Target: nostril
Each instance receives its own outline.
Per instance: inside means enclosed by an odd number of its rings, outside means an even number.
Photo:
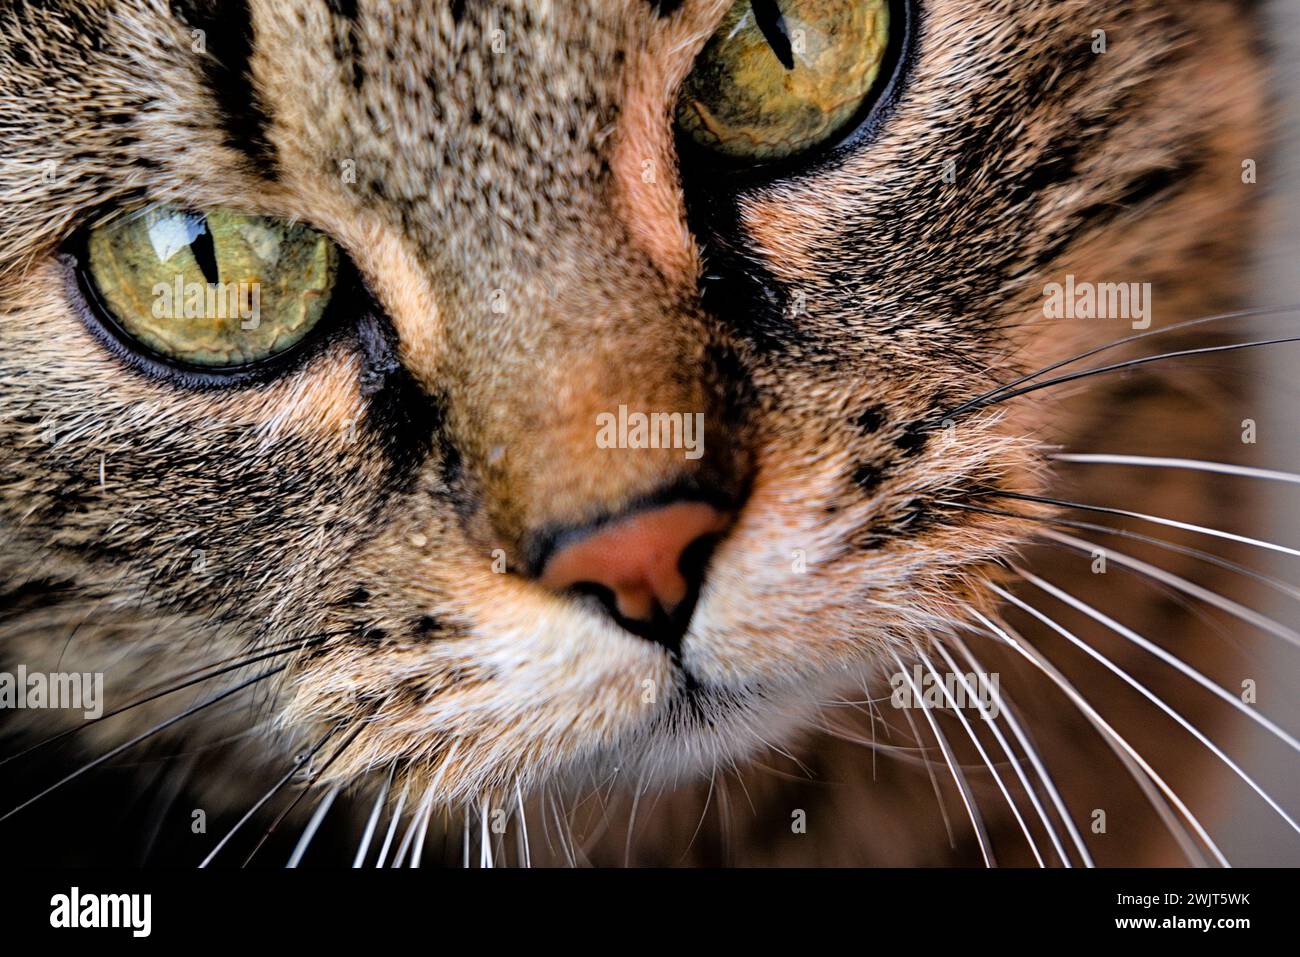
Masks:
[[[703,580],[709,560],[722,536],[722,531],[703,534],[687,545],[683,551],[678,563],[679,569],[686,580],[698,586]]]
[[[598,596],[622,626],[631,632],[669,644],[685,630],[713,547],[730,522],[730,515],[704,502],[689,501],[638,510],[633,514],[564,536],[543,565],[538,581],[557,591],[569,590]]]
[[[618,604],[611,590],[592,582],[580,582],[569,588],[573,594],[590,597],[596,600],[612,620],[624,630],[631,634],[662,646],[670,652],[677,653],[693,612],[698,591],[693,591],[670,612],[656,605],[647,618],[629,618],[618,611]]]

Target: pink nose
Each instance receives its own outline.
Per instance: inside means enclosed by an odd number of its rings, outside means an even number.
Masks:
[[[562,544],[546,561],[538,580],[555,591],[595,584],[611,593],[618,614],[632,621],[649,622],[661,612],[670,616],[699,585],[703,574],[702,562],[683,561],[692,545],[708,541],[724,532],[731,519],[727,514],[703,502],[680,502],[644,510],[599,526],[585,534]]]

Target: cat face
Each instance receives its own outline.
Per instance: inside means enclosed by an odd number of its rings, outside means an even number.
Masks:
[[[1028,522],[969,509],[992,493],[1046,490],[1045,449],[1071,419],[1068,402],[951,412],[1014,375],[1114,335],[1114,329],[1043,322],[1043,285],[1069,273],[1107,278],[1131,270],[1168,286],[1168,321],[1202,308],[1217,267],[1202,239],[1236,215],[1237,199],[1214,185],[1237,177],[1256,109],[1239,6],[1224,2],[1079,3],[935,0],[887,5],[890,35],[871,91],[824,143],[756,163],[710,153],[676,122],[682,87],[734,5],[729,1],[451,4],[119,2],[7,13],[0,98],[13,200],[0,209],[0,428],[7,451],[0,505],[6,540],[0,576],[12,593],[7,656],[48,660],[75,627],[80,670],[106,670],[110,695],[126,697],[166,673],[298,641],[308,646],[259,686],[269,757],[335,733],[346,744],[321,777],[327,784],[391,765],[440,803],[571,777],[652,779],[741,760],[810,721],[825,698],[895,667],[893,656],[989,602],[982,583],[1031,531]],[[285,361],[233,376],[167,367],[104,331],[87,296],[83,232],[109,213],[153,208],[226,210],[309,226],[341,251],[323,329]],[[676,582],[677,557],[701,542],[671,635],[640,633],[618,585],[584,590],[584,571],[548,580],[547,567],[611,528],[604,561],[643,555]],[[637,447],[635,414],[674,414],[675,447]],[[628,525],[679,506],[689,542]]]

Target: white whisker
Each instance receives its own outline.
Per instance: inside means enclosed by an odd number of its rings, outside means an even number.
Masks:
[[[332,736],[339,726],[336,724],[310,751],[295,758],[293,766],[273,787],[261,796],[225,835],[199,865],[199,869],[205,869],[241,828],[256,815],[256,813],[295,777],[309,761]]]
[[[375,800],[359,847],[353,862],[353,868],[359,868],[363,866],[369,847],[377,828],[384,804],[390,791],[393,778],[395,773],[396,765],[392,764],[383,785]]]
[[[1003,700],[1002,715],[1034,768],[1059,816],[1064,823],[1085,866],[1090,868],[1095,866],[1080,833],[1077,829],[1051,776],[1042,762],[1040,756],[1020,724],[1009,701]],[[977,672],[985,670],[960,637],[953,635],[952,640]],[[1057,838],[1056,831],[1044,817],[1044,822],[1060,856],[1067,867],[1072,866]],[[1037,801],[1034,791],[1029,788],[1032,799],[1041,816],[1043,812]]]
[[[921,709],[936,739],[965,806],[986,867],[993,867],[995,864],[989,839],[984,824],[973,795],[949,745],[929,707],[922,703]],[[908,671],[898,654],[894,652],[893,657],[908,684],[911,689],[914,701],[923,702],[923,694]]]
[[[397,802],[394,808],[385,839],[376,862],[376,868],[383,868],[395,835],[395,833],[401,819],[403,809],[407,800],[409,785],[409,777],[404,783]]]
[[[286,867],[290,869],[297,868],[299,864],[340,790],[340,785],[335,785],[322,797],[292,853]]]
[[[1012,566],[1015,571],[1027,580],[1105,626],[1155,656],[1218,697],[1248,718],[1267,730],[1294,750],[1300,751],[1300,741],[1263,714],[1251,708],[1200,672],[1159,646],[1096,609],[1026,570]],[[1169,574],[1169,577],[1192,587],[1198,587]],[[1134,559],[1125,559],[1139,566],[1146,564]],[[1086,549],[1091,547],[1089,543],[1075,540]],[[1121,556],[1110,553],[1119,563]],[[1145,566],[1155,572],[1164,571]]]
[[[924,664],[969,737],[977,752],[986,765],[1022,831],[1039,867],[1045,867],[1045,863],[1038,848],[1037,843],[1005,783],[955,698],[950,692],[928,656],[914,644],[912,648]],[[978,694],[948,656],[944,656],[961,682],[971,700],[978,701]],[[988,717],[984,707],[980,704],[981,713]]]
[[[571,836],[567,822],[561,813],[560,802],[557,796],[553,792],[549,795],[552,813],[557,829],[557,835],[559,839],[569,867],[577,868],[577,860],[570,840]]]
[[[950,847],[955,850],[956,846],[955,836],[944,798],[929,755],[929,749],[922,744],[919,731],[909,709],[902,710],[918,748],[940,811]]]
[[[630,812],[624,851],[624,867],[630,866],[635,827],[644,785],[643,776],[638,781],[633,794],[632,806]]]
[[[432,801],[429,801],[419,821],[411,856],[409,867],[418,869],[421,865],[423,848],[426,840],[432,814]],[[432,786],[429,793],[433,793]]]
[[[1132,569],[1207,603],[1292,644],[1300,648],[1300,633],[1268,617],[1166,570],[1109,548],[1054,530],[1046,530],[1040,533],[1046,538],[1053,540],[1090,555],[1100,551],[1120,565]]]
[[[1129,742],[1124,738],[1096,711],[1055,666],[1031,644],[1014,640],[1008,633],[977,612],[978,618],[987,624],[1011,647],[1046,674],[1110,741],[1118,745],[1175,807],[1222,867],[1230,867],[1229,863],[1198,819],[1177,794]],[[996,584],[989,583],[988,587],[1005,599],[1019,605],[1024,604]],[[1171,832],[1177,837],[1179,829],[1171,827]]]
[[[1245,477],[1296,484],[1300,484],[1300,474],[1231,464],[1181,458],[1083,453],[1061,453],[1051,456],[1053,460],[1072,463],[1126,465],[1146,467],[1180,469]]]
[[[951,501],[937,500],[938,504],[960,509],[1015,518],[1026,518],[1049,525],[1083,530],[1139,542],[1167,551],[1190,557],[1251,579],[1300,602],[1300,588],[1242,565],[1208,552],[1128,530],[1100,524],[1051,516],[1027,516],[1013,512],[987,508]]]
[[[1136,519],[1252,546],[1300,558],[1300,550],[1286,546],[1199,525],[1122,509],[1052,499],[1048,497],[1008,492],[994,492],[993,495],[1021,500],[1041,502],[1061,507],[1114,515]]]
[[[683,861],[690,851],[704,824],[712,801],[716,783],[717,769],[716,762],[709,774],[709,784],[704,803],[701,809],[699,820],[683,853]]]
[[[480,818],[480,868],[490,868],[494,867],[489,830],[490,809],[488,803],[488,799],[485,795],[480,802],[479,814]]]
[[[432,803],[434,791],[432,787],[428,787],[409,823],[393,859],[391,868],[401,868],[406,860],[406,855],[412,844],[428,809]]]
[[[531,868],[531,857],[527,827],[527,821],[524,801],[521,786],[518,779],[515,779],[515,793],[519,824],[518,837],[520,860],[524,868]]]
[[[421,857],[429,823],[432,813],[432,805],[433,799],[442,780],[453,761],[459,748],[459,741],[453,742],[439,768],[428,785],[426,798],[422,816],[423,821],[420,825],[417,833],[410,866],[415,869],[420,866]],[[417,814],[417,820],[422,815]]]
[[[462,868],[467,870],[469,868],[470,856],[470,834],[469,807],[467,803],[462,813],[462,829],[463,833],[462,848]]]
[[[726,784],[725,769],[719,782],[717,804],[719,821],[720,841],[724,866],[729,865],[733,859],[732,837],[731,830],[731,801]]]
[[[1070,631],[1025,603],[1016,601],[1018,605],[1036,617],[1136,690],[1173,719],[1200,742],[1264,800],[1294,830],[1300,835],[1300,825],[1246,772],[1221,749],[1165,701]],[[1046,582],[1033,576],[1027,579],[1050,593],[1055,594],[1059,591]]]

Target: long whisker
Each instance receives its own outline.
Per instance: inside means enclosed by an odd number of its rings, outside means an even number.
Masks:
[[[188,717],[208,708],[261,681],[285,670],[286,664],[259,674],[193,706],[147,730],[82,766],[0,817],[1,823],[43,797],[133,746],[163,731]]]
[[[409,822],[393,859],[391,868],[401,868],[405,861],[407,853],[414,841],[416,833],[421,829],[425,817],[431,808],[434,797],[434,788],[426,787],[424,794]]]
[[[953,695],[949,691],[930,659],[920,648],[913,644],[913,650],[926,667],[949,706],[953,710],[1001,792],[1022,832],[1039,867],[1046,867],[1038,847],[1037,843],[1004,781]],[[969,696],[969,700],[978,701],[979,697],[949,657],[949,662]],[[985,713],[981,703],[981,712]]]
[[[868,748],[873,752],[873,772],[875,755],[886,754],[900,761],[923,764],[926,748],[922,746],[911,747],[881,743],[854,730],[825,718],[814,726],[819,730],[840,740]]]
[[[1132,455],[1121,455],[1086,453],[1060,453],[1050,456],[1055,461],[1080,464],[1100,464],[1189,470],[1208,473],[1222,474],[1295,484],[1300,484],[1300,474],[1231,464],[1189,459]]]
[[[1112,549],[1107,549],[1086,540],[1051,530],[1045,530],[1042,534],[1047,538],[1089,555],[1101,551],[1116,563],[1192,596],[1268,633],[1300,647],[1300,633],[1275,620],[1173,573]],[[1236,697],[1228,696],[1235,702]]]
[[[710,773],[708,789],[698,822],[682,855],[681,860],[684,861],[694,844],[705,822],[712,800],[716,784],[717,768],[715,763]]]
[[[938,499],[938,504],[959,509],[1100,533],[1142,543],[1168,551],[1194,558],[1252,579],[1295,600],[1300,602],[1300,588],[1275,578],[1208,552],[1128,530],[1099,524],[1053,516],[1032,515]]]
[[[364,831],[361,842],[352,864],[353,868],[359,868],[363,866],[368,850],[374,835],[395,774],[396,764],[390,765],[389,772],[375,800]]]
[[[564,855],[568,867],[576,868],[576,860],[569,847],[566,839],[564,823],[561,819],[552,791],[548,789],[543,796],[544,811],[550,809],[551,818],[556,828],[556,838]]]
[[[1300,342],[1300,336],[1288,336],[1247,342],[1185,349],[1134,358],[1101,366],[1093,367],[1035,382],[976,401],[965,403],[962,412],[975,411],[1051,387],[1099,375],[1167,360],[1207,354],[1224,353],[1268,346]],[[954,413],[949,413],[945,418],[951,418]]]
[[[310,645],[324,641],[328,637],[321,637],[311,642],[294,642],[291,646],[269,651],[228,664],[220,668],[168,687],[105,712],[98,717],[83,722],[50,736],[0,760],[0,766],[79,732],[85,728],[176,692],[203,682],[278,656],[292,653]]]
[[[488,804],[488,799],[485,795],[480,802],[480,868],[494,868],[494,862],[489,833],[490,810]]]
[[[923,695],[897,653],[893,652],[893,657],[901,673],[911,689],[914,701],[922,702],[921,709],[940,747],[954,782],[957,787],[968,814],[986,867],[994,867],[995,863],[988,835],[973,794],[955,759],[947,740],[930,710],[923,702]]]
[[[1235,311],[1181,322],[1127,336],[1060,360],[994,388],[965,402],[946,413],[942,418],[954,417],[978,405],[988,398],[1063,367],[1133,342],[1187,328],[1229,319],[1250,318],[1283,314],[1300,310],[1300,305],[1277,307],[1262,307]]]
[[[469,867],[470,843],[470,834],[468,804],[462,814],[463,839],[462,846],[462,868],[467,870]]]
[[[375,866],[377,868],[383,868],[389,851],[394,840],[396,831],[402,818],[402,813],[407,800],[410,781],[408,776],[404,781],[398,800],[394,808],[386,833],[385,839],[381,847]]]
[[[333,764],[356,739],[365,727],[365,723],[358,723],[351,733],[343,740],[335,751],[312,777],[294,799],[273,821],[245,859],[242,866],[247,867],[269,837],[297,806]],[[343,726],[341,721],[335,724],[335,728]]]
[[[433,803],[432,799],[435,792],[436,785],[431,785],[429,789],[430,797],[422,814],[416,816],[418,821],[414,843],[412,849],[410,867],[417,868],[421,867],[422,854],[426,839],[428,829],[432,815]]]
[[[432,811],[432,807],[439,786],[444,776],[451,765],[459,748],[459,741],[452,743],[435,774],[426,787],[424,796],[404,835],[391,867],[400,868],[404,862],[407,850],[414,844],[411,867],[419,867],[419,853],[423,850],[424,836]]]
[[[1044,496],[990,489],[987,494],[994,496],[1054,505],[1059,507],[1114,515],[1136,519],[1252,546],[1300,558],[1300,550],[1273,543],[1180,521],[1121,509],[1071,502]]]
[[[1250,708],[1237,698],[1174,655],[1084,602],[1028,571],[1013,565],[1012,569],[1028,581],[1152,654],[1224,701],[1248,718],[1267,730],[1294,750],[1300,751],[1300,741],[1262,714]]]
[[[1222,867],[1230,867],[1229,863],[1198,819],[1177,794],[1131,744],[1112,727],[1049,660],[1029,642],[1015,639],[1006,629],[999,627],[980,612],[973,611],[974,616],[988,627],[1010,647],[1050,678],[1102,734],[1104,738],[1122,750],[1127,756],[1126,766],[1142,770],[1142,775],[1134,774],[1134,780],[1143,785],[1143,775],[1163,793]],[[1182,846],[1186,848],[1181,829],[1167,816],[1159,803],[1152,801],[1153,806],[1170,827],[1171,832]],[[989,583],[991,589],[1006,599],[1019,604],[1011,595],[997,585]]]
[[[1020,725],[1010,701],[1003,695],[1002,714],[1036,772],[1056,810],[1067,829],[1085,867],[1091,868],[1095,866],[1084,842],[1053,780],[1028,736]],[[977,672],[982,672],[986,670],[959,636],[953,634],[950,638]],[[1044,823],[1058,853],[1067,867],[1072,866],[1059,841],[1054,827],[1044,817]],[[1034,790],[1025,784],[1039,813],[1044,814]],[[999,741],[1005,740],[999,735]]]
[[[911,731],[913,739],[918,745],[923,763],[938,805],[949,843],[949,847],[955,850],[956,846],[956,839],[943,795],[929,755],[929,748],[922,746],[919,730],[911,714],[911,710],[904,707],[902,711]]]
[[[206,868],[216,856],[243,826],[269,801],[298,774],[300,768],[310,760],[332,737],[341,725],[336,723],[309,751],[296,757],[289,771],[266,792],[253,805],[220,840],[199,865],[200,870]]]
[[[302,858],[341,789],[341,785],[336,785],[328,790],[317,806],[290,858],[286,866],[287,870],[297,868]]]
[[[609,812],[612,796],[623,780],[620,769],[614,768],[602,781],[592,778],[592,789],[588,799],[594,799],[598,805],[600,814],[597,825],[586,832],[582,845],[583,853],[586,857],[589,849],[600,845],[601,840],[614,824]]]
[[[876,749],[877,745],[876,725],[877,715],[877,707],[875,703],[871,701],[870,696],[867,694],[867,711],[869,720],[871,735],[872,763],[872,781],[878,780],[878,766]],[[881,719],[883,721],[883,715]]]
[[[573,862],[571,866],[588,866],[589,861],[584,851],[576,844],[573,822],[573,816],[565,806],[563,793],[557,791],[555,794],[556,806],[559,810],[566,825],[567,837],[567,842],[570,848],[571,857]]]
[[[631,857],[636,823],[644,785],[644,774],[639,778],[633,793],[632,805],[630,812],[624,851],[624,867],[630,866]]]
[[[1218,758],[1265,801],[1299,835],[1300,825],[1246,772],[1220,748],[1165,701],[1074,634],[1037,610],[1013,597],[1011,600],[1024,610],[1038,618],[1089,656],[1119,677],[1172,718]],[[1066,600],[1071,597],[1033,574],[1016,569],[1017,573],[1025,576],[1026,580],[1082,611],[1082,604]],[[1114,623],[1107,619],[1103,622],[1109,627]]]
[[[719,780],[717,808],[722,860],[724,866],[730,866],[734,859],[734,850],[732,844],[732,817],[731,800],[727,787],[725,767],[721,772],[721,776]]]
[[[1042,806],[1020,763],[991,713],[943,643],[937,643],[937,651],[961,684],[969,701],[974,701],[979,712],[1009,762],[1036,812],[1064,866],[1070,867],[1071,863],[1063,848],[1055,829]],[[1041,867],[1045,865],[1028,832],[1027,825],[1022,821],[1022,826]],[[1010,805],[1011,798],[990,762],[985,758]],[[1020,815],[1013,805],[1013,812],[1020,821]],[[976,674],[981,673],[982,669],[975,667]]]
[[[518,779],[515,779],[515,792],[519,823],[519,842],[521,854],[521,860],[525,868],[531,868],[531,857],[527,827],[527,821],[522,789]]]

